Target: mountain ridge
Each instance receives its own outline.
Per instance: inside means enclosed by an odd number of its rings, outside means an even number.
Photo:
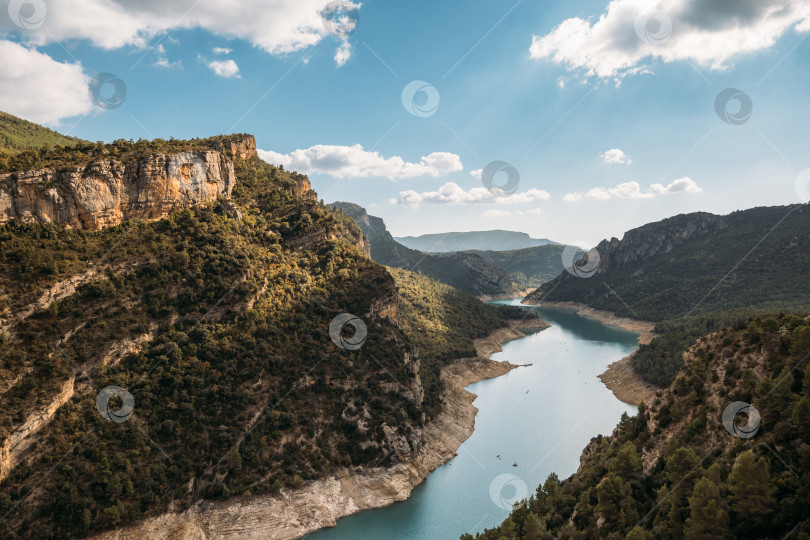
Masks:
[[[489,262],[483,257],[477,254],[460,253],[446,254],[428,254],[403,246],[392,237],[381,218],[369,215],[365,209],[353,203],[333,202],[331,206],[343,212],[354,220],[361,229],[371,245],[371,257],[378,263],[393,267],[420,272],[441,282],[475,295],[513,295],[511,280],[503,268]]]
[[[577,276],[580,272],[564,272],[526,297],[527,303],[544,300],[575,302],[622,316],[657,322],[721,310],[752,308],[767,310],[810,307],[810,282],[795,277],[810,272],[810,205],[762,207],[739,211],[723,216],[702,212],[675,216],[630,230],[621,239],[602,240],[596,248],[599,260],[593,275],[587,278]],[[772,263],[779,260],[791,260],[790,267]]]
[[[523,232],[494,229],[494,230],[459,232],[433,233],[416,236],[396,237],[395,240],[406,247],[429,253],[441,253],[465,251],[508,251],[557,243],[547,239],[536,239]]]

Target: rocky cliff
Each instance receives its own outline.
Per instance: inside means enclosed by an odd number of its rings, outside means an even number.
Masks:
[[[596,274],[602,275],[615,269],[640,263],[657,255],[670,253],[674,248],[696,238],[725,229],[729,226],[721,216],[703,212],[677,216],[627,231],[621,240],[614,238],[602,240],[596,248],[599,254],[599,264]],[[553,282],[580,279],[568,272],[563,272]]]
[[[76,229],[98,229],[132,219],[157,219],[167,216],[172,210],[229,197],[235,183],[234,158],[246,159],[256,155],[255,140],[251,135],[220,140],[209,150],[190,151],[173,154],[152,154],[129,160],[98,160],[85,164],[0,174],[0,223],[15,219],[27,222],[53,223]],[[309,186],[301,185],[300,190],[309,190]]]
[[[721,216],[700,212],[675,216],[628,231],[621,240],[614,238],[600,242],[598,246],[598,266],[590,264],[572,272],[565,271],[527,297],[529,301],[563,301],[580,303],[625,317],[650,321],[660,321],[684,316],[738,308],[771,310],[806,309],[810,295],[810,281],[795,279],[810,269],[810,210],[806,204],[748,209]]]

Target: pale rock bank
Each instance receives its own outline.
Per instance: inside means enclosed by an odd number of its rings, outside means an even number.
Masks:
[[[477,409],[472,405],[476,395],[464,388],[471,383],[502,375],[517,367],[507,362],[497,362],[489,359],[489,354],[498,350],[504,341],[525,336],[519,328],[546,328],[548,323],[533,319],[514,322],[475,343],[479,357],[461,359],[443,369],[441,375],[446,385],[443,410],[424,427],[424,444],[421,452],[409,462],[389,467],[340,469],[327,478],[311,482],[301,488],[293,490],[284,489],[277,497],[268,495],[233,498],[224,502],[200,501],[185,512],[170,512],[129,527],[95,536],[94,540],[125,540],[146,538],[164,540],[211,540],[215,539],[242,540],[266,539],[271,540],[294,539],[322,528],[334,526],[339,518],[364,510],[382,507],[407,499],[414,488],[426,479],[428,474],[454,457],[459,446],[473,433]]]

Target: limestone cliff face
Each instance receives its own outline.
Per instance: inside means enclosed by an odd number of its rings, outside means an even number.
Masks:
[[[53,223],[72,228],[92,230],[114,225],[130,219],[158,219],[164,217],[177,208],[184,208],[230,196],[235,183],[233,159],[255,156],[255,141],[251,135],[218,143],[213,150],[172,154],[152,154],[133,161],[99,160],[84,166],[69,166],[56,169],[48,168],[0,174],[0,223],[15,219],[27,222]]]
[[[676,247],[693,239],[725,229],[729,226],[723,217],[705,212],[699,212],[676,216],[627,231],[621,240],[614,238],[602,240],[596,247],[599,254],[599,264],[595,275],[601,275],[617,268],[638,264],[657,255],[669,253]],[[568,272],[564,271],[553,280],[544,285],[542,289],[554,289],[560,284],[581,279]],[[541,297],[536,294],[530,294],[527,298],[531,300]]]
[[[621,241],[615,238],[604,240],[597,246],[600,256],[600,263],[598,273],[603,273],[616,267],[624,266],[648,259],[656,255],[670,252],[675,247],[694,238],[728,227],[721,216],[701,212],[682,216],[678,216],[631,230],[626,233]]]

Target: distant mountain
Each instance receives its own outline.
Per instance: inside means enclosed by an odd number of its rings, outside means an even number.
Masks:
[[[540,300],[577,302],[624,316],[653,321],[660,321],[729,309],[790,310],[810,308],[810,205],[794,205],[749,209],[722,216],[702,212],[680,215],[628,231],[622,239],[603,240],[597,247],[600,261],[596,274],[589,278],[577,277],[565,271],[527,297],[526,302]]]
[[[466,251],[457,253],[475,254],[480,256],[488,262],[501,267],[507,271],[512,282],[513,288],[517,291],[535,288],[553,279],[564,270],[562,255],[565,246],[556,243],[508,251]]]
[[[476,295],[491,295],[512,294],[512,285],[506,270],[488,261],[477,253],[456,253],[444,255],[429,255],[402,245],[395,240],[388,231],[382,219],[368,214],[365,209],[358,205],[346,202],[335,202],[330,205],[352,218],[368,239],[371,246],[371,258],[380,264],[420,272],[438,281]]]
[[[557,243],[547,239],[536,239],[522,232],[499,230],[492,230],[488,231],[453,232],[394,238],[401,244],[412,249],[416,249],[424,252],[439,253],[476,250],[487,251],[507,251]]]

